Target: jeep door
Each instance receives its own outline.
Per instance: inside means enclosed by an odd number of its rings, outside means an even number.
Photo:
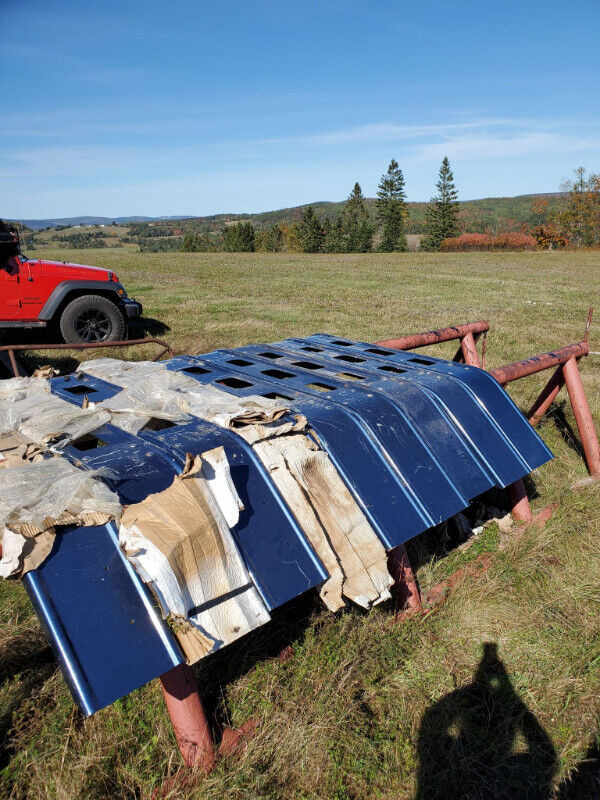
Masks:
[[[21,291],[21,274],[20,276],[21,264],[17,258],[11,258],[4,266],[0,268],[0,320],[7,320],[18,319],[22,317]]]

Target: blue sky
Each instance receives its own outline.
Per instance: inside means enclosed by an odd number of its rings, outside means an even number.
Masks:
[[[2,99],[0,115],[0,216],[30,218],[82,215],[173,215],[266,210],[318,200],[343,200],[357,179],[370,196],[392,156],[404,169],[409,200],[427,200],[432,195],[440,158],[448,154],[462,199],[555,190],[579,163],[600,172],[600,1],[488,1],[294,0],[131,2],[85,2],[0,0]]]

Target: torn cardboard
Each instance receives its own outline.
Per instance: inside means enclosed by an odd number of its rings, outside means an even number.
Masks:
[[[295,434],[255,443],[254,448],[295,515],[307,537],[329,572],[330,576],[321,589],[321,596],[330,610],[336,610],[343,605],[342,595],[363,607],[367,608],[391,597],[389,589],[393,581],[388,572],[386,552],[380,540],[341,478],[327,454],[305,435]]]
[[[232,520],[239,512],[240,504],[236,494],[227,496],[223,509],[217,497],[235,490],[230,477],[222,474],[226,461],[221,447],[202,456],[188,457],[184,472],[176,477],[169,488],[127,508],[122,517],[119,536],[121,547],[144,581],[151,587],[190,664],[216,649],[227,644],[268,621],[270,617],[247,571],[231,534],[226,515]]]
[[[0,577],[18,579],[31,570],[36,569],[42,564],[51,552],[55,539],[56,533],[54,527],[46,530],[33,537],[27,537],[4,526],[0,540]]]

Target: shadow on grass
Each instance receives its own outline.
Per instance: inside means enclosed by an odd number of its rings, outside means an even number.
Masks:
[[[171,331],[170,327],[160,320],[148,317],[142,317],[138,319],[130,321],[129,326],[129,338],[133,339],[137,338],[154,337],[159,337]]]
[[[224,689],[238,678],[250,671],[258,662],[276,657],[284,659],[292,654],[291,649],[295,641],[302,639],[314,613],[321,609],[322,605],[317,592],[309,591],[271,612],[270,622],[251,632],[235,642],[201,660],[196,667],[198,682],[202,689],[202,696],[208,716],[212,720],[215,731],[224,724],[229,724],[224,697]]]
[[[419,770],[416,800],[549,800],[552,794],[552,782],[558,766],[556,752],[549,737],[532,713],[515,692],[503,663],[499,657],[496,643],[484,643],[483,654],[472,683],[445,696],[426,711],[422,719],[419,736]]]
[[[5,769],[14,753],[9,734],[13,725],[13,715],[24,701],[36,694],[52,676],[57,668],[53,656],[44,649],[40,655],[40,660],[37,666],[33,667],[29,666],[21,675],[19,681],[9,695],[4,699],[0,709],[0,770]]]
[[[600,796],[600,743],[596,742],[588,750],[584,759],[580,762],[574,775],[568,780],[561,783],[554,800],[597,800]]]
[[[585,459],[583,447],[580,441],[578,431],[574,430],[566,418],[565,411],[566,401],[561,402],[553,405],[547,416],[553,421],[560,435],[564,441],[580,458]]]

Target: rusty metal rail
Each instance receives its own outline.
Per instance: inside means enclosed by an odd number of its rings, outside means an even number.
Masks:
[[[381,340],[375,343],[379,346],[402,350],[411,350],[448,341],[460,340],[461,347],[455,356],[455,360],[463,360],[467,363],[480,366],[479,358],[474,344],[482,334],[486,334],[490,327],[489,321],[478,321],[459,325],[391,339]]]
[[[548,369],[566,364],[572,358],[579,359],[589,354],[589,344],[585,340],[552,351],[547,353],[535,356],[493,369],[489,373],[503,386],[510,382],[529,376]]]
[[[589,309],[584,339],[579,342],[493,369],[489,372],[502,386],[545,370],[554,368],[554,372],[527,415],[530,423],[535,426],[549,409],[563,385],[566,385],[581,439],[589,472],[594,477],[600,477],[600,445],[578,367],[579,360],[589,354],[588,336],[593,310]],[[485,337],[483,343],[481,362],[475,345],[481,334],[485,336],[490,327],[488,321],[478,321],[412,335],[379,341],[376,345],[401,350],[413,349],[447,341],[460,340],[460,346],[454,358],[470,365],[485,368]],[[507,492],[513,515],[518,521],[531,522],[533,517],[523,482],[519,480],[507,488]]]
[[[148,344],[156,344],[163,348],[152,360],[157,361],[166,355],[173,356],[176,354],[168,343],[163,340],[155,338],[144,338],[142,339],[122,340],[107,342],[86,343],[72,344],[59,343],[47,344],[27,344],[5,345],[0,346],[0,353],[7,352],[13,373],[16,378],[20,375],[19,366],[14,353],[18,352],[38,350],[86,350],[99,348],[116,347],[127,347]]]

